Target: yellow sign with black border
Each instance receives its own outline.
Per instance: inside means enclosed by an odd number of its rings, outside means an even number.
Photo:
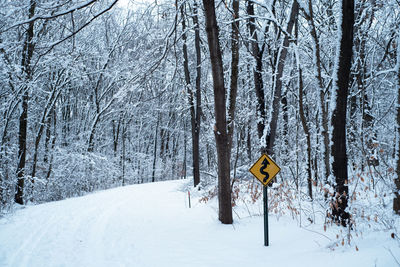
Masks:
[[[263,154],[253,165],[250,169],[249,171],[265,186],[269,184],[281,170],[279,166],[267,155]]]

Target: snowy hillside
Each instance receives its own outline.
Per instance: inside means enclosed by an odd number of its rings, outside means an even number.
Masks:
[[[192,208],[189,209],[186,188],[191,181],[181,180],[129,186],[96,193],[82,197],[23,208],[0,220],[0,266],[125,266],[195,266],[254,266],[399,266],[395,258],[399,259],[400,251],[399,244],[387,234],[380,232],[373,232],[357,238],[357,248],[344,246],[333,250],[331,246],[330,233],[321,231],[320,225],[306,229],[298,227],[297,222],[286,216],[278,218],[270,214],[270,247],[263,247],[263,217],[259,216],[235,218],[234,225],[223,225],[217,220],[216,201],[200,202],[197,196],[192,199]]]

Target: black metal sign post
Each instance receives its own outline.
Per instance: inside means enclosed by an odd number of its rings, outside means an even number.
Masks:
[[[269,246],[269,237],[268,220],[268,189],[267,191],[268,186],[264,186],[263,193],[264,211],[264,246]]]

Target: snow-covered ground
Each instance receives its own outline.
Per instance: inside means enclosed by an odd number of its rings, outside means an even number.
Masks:
[[[270,247],[263,247],[263,217],[259,216],[235,218],[234,225],[221,225],[217,219],[216,200],[201,204],[196,198],[192,199],[192,209],[188,207],[187,191],[183,190],[190,181],[181,180],[129,186],[105,191],[67,200],[22,208],[0,220],[0,266],[136,266],[140,267],[151,266],[202,266],[206,267],[263,266],[319,266],[399,266],[400,248],[396,240],[390,238],[390,233],[372,231],[357,239],[357,252],[354,246],[340,246],[333,249],[329,233],[298,227],[297,222],[289,217],[277,217],[270,214]]]

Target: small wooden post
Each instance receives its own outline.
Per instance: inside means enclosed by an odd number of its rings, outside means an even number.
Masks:
[[[191,202],[190,195],[190,191],[188,191],[188,196],[189,204],[189,208],[191,208]]]

